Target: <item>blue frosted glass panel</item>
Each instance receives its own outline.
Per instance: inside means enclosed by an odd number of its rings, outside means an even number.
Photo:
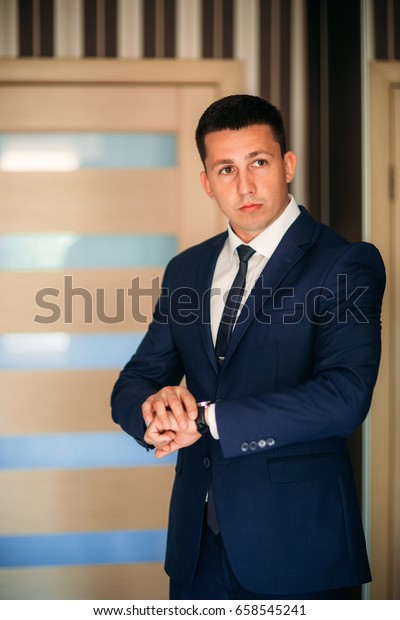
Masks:
[[[0,235],[0,270],[45,270],[69,268],[118,268],[163,266],[176,254],[177,244],[176,237],[172,235],[79,235],[67,233],[31,233],[33,234]]]
[[[92,334],[46,333],[4,334],[0,336],[0,369],[7,370],[58,370],[81,369],[102,369],[121,368],[135,352],[143,337],[143,333],[96,333]]]
[[[164,560],[166,544],[166,530],[133,530],[126,531],[83,532],[73,533],[6,536],[0,536],[0,568],[18,567],[85,565],[160,562]],[[132,500],[134,506],[134,496]]]
[[[87,168],[129,169],[134,168],[168,168],[176,166],[176,135],[168,133],[18,133],[0,134],[0,170],[7,171],[68,171]]]
[[[82,469],[124,467],[149,467],[170,465],[176,462],[176,452],[159,459],[154,456],[154,452],[147,451],[142,447],[131,437],[125,433],[116,431],[117,432],[69,433],[21,436],[8,436],[0,437],[0,470],[11,469]]]

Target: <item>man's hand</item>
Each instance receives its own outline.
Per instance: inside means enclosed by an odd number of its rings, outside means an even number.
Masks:
[[[168,386],[148,398],[142,405],[142,412],[144,420],[147,426],[151,425],[155,416],[158,418],[159,424],[166,431],[171,430],[171,415],[175,419],[178,429],[184,431],[188,430],[190,421],[196,420],[197,414],[197,406],[195,400],[186,387],[180,386]]]
[[[192,420],[188,420],[186,430],[181,430],[174,416],[171,411],[167,411],[169,429],[165,430],[163,422],[156,413],[152,422],[148,427],[144,437],[145,441],[149,444],[155,446],[155,457],[160,458],[181,448],[188,447],[197,441],[201,436],[197,429],[196,423]]]

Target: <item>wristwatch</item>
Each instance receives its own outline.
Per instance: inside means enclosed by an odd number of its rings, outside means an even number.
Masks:
[[[197,430],[202,436],[206,436],[210,435],[210,430],[205,417],[205,412],[207,408],[211,403],[211,401],[203,401],[196,403],[197,405],[198,413],[197,417],[195,421],[196,422]]]

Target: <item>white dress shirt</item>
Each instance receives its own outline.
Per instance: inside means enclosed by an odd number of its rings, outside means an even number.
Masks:
[[[300,214],[300,210],[294,198],[290,195],[290,202],[281,215],[269,226],[252,240],[248,245],[256,251],[248,261],[245,290],[238,314],[245,303],[258,278],[288,229]],[[210,312],[212,337],[215,346],[217,334],[225,303],[227,293],[231,287],[239,267],[239,258],[235,248],[244,243],[229,226],[227,239],[217,260],[212,283],[212,292],[210,300]],[[215,439],[219,439],[215,410],[215,404],[211,404],[208,408],[208,421],[211,433]]]

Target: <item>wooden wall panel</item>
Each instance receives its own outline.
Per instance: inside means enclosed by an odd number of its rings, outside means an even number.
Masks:
[[[111,391],[119,372],[116,368],[116,371],[108,370],[65,371],[61,372],[47,371],[1,371],[0,376],[0,408],[2,412],[0,419],[0,435],[23,435],[48,433],[97,432],[119,431],[119,427],[112,421],[109,404]]]
[[[0,571],[0,599],[58,600],[114,600],[129,601],[141,599],[148,600],[159,600],[168,599],[168,579],[163,570],[162,563],[142,563],[132,565],[82,566],[66,567],[9,569]]]
[[[172,488],[174,466],[157,466],[152,467],[113,469],[77,470],[0,471],[0,496],[7,499],[0,512],[0,529],[2,535],[44,533],[104,531],[113,530],[137,530],[165,529],[167,525],[167,508]],[[149,462],[155,458],[153,454],[148,453]]]
[[[97,170],[87,169],[78,171],[42,173],[6,172],[0,173],[0,203],[2,207],[2,217],[0,221],[0,229],[2,233],[63,231],[73,231],[79,233],[105,233],[109,234],[123,232],[172,234],[175,230],[178,210],[177,181],[177,169],[157,169],[157,193],[154,187],[154,170]]]
[[[178,224],[179,228],[179,245],[181,250],[209,237],[207,231],[212,229],[223,231],[226,227],[226,222],[215,202],[206,197],[205,193],[194,193],[193,188],[200,186],[200,173],[203,167],[197,152],[193,147],[193,139],[198,119],[210,102],[219,96],[215,89],[211,87],[198,87],[194,86],[180,91],[179,96],[179,103],[181,122],[181,131],[180,135],[178,160],[188,162],[187,173],[179,176],[180,206],[180,211]]]
[[[29,86],[23,85],[12,86],[2,85],[0,89],[0,131],[124,131],[128,129],[132,131],[173,131],[177,128],[176,101],[177,93],[175,87],[152,87],[90,85],[77,87],[76,85],[66,86],[61,84],[56,87],[44,85]]]
[[[158,297],[158,292],[161,287],[163,268],[134,268],[130,269],[110,269],[54,271],[42,272],[24,272],[0,271],[0,289],[3,293],[0,298],[1,333],[13,333],[66,332],[70,333],[85,332],[131,331],[145,332],[151,320],[154,305]]]

